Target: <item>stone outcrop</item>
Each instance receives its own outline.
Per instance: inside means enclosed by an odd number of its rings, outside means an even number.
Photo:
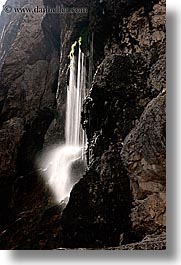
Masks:
[[[144,231],[146,233],[158,231],[160,229],[164,229],[166,225],[166,217],[165,213],[166,205],[166,159],[165,155],[166,151],[166,109],[165,94],[161,94],[149,103],[141,117],[139,122],[135,128],[131,131],[125,140],[122,151],[122,159],[124,162],[129,173],[132,192],[134,200],[131,218],[134,229]]]
[[[23,135],[23,126],[24,128],[23,120],[19,118],[13,118],[3,123],[3,124],[0,130],[0,167],[1,171],[0,182],[0,219],[1,221],[0,226],[2,226],[6,225],[7,220],[11,220],[12,217],[9,211],[11,199],[11,184],[15,179],[15,177],[12,180],[12,176],[15,176],[16,173],[16,162],[18,153],[18,149],[20,145],[21,138]]]
[[[45,134],[56,113],[56,91],[58,79],[59,63],[59,37],[55,40],[53,33],[46,34],[48,28],[42,26],[43,22],[43,18],[42,14],[34,14],[30,13],[22,14],[17,14],[13,13],[8,15],[3,12],[2,17],[6,18],[6,23],[1,42],[2,50],[6,56],[1,61],[2,65],[0,77],[0,133],[1,137],[0,154],[1,158],[0,169],[0,190],[1,200],[0,204],[2,221],[0,223],[1,228],[13,221],[11,217],[18,218],[19,211],[23,210],[23,206],[22,197],[27,196],[32,192],[32,196],[38,180],[38,176],[35,172],[35,162],[37,153],[42,149]],[[21,1],[21,5],[12,1],[7,1],[6,5],[26,7],[31,7],[37,4],[43,7],[43,1]],[[19,189],[13,188],[19,184]],[[43,184],[42,189],[47,190]],[[22,204],[22,210],[18,209]],[[29,205],[30,208],[36,205]],[[21,196],[19,196],[20,192],[15,190],[21,191]]]
[[[107,250],[165,250],[166,248],[166,234],[164,231],[163,233],[157,234],[147,235],[149,236],[144,237],[142,241],[130,244],[124,245],[114,248],[110,248]]]
[[[129,185],[129,180],[125,171],[120,161],[120,145],[113,145],[107,152],[103,153],[100,159],[95,162],[95,165],[90,168],[86,174],[73,189],[69,202],[63,213],[61,221],[63,232],[63,246],[69,248],[90,247],[101,248],[105,246],[118,246],[120,239],[120,234],[125,232],[128,234],[130,230],[130,224],[128,216],[129,216],[131,204],[131,199]]]
[[[1,68],[4,62],[7,57],[8,52],[12,46],[16,38],[20,28],[25,15],[25,13],[21,12],[17,12],[17,13],[13,11],[13,8],[29,8],[37,6],[35,5],[43,6],[43,1],[41,0],[34,0],[36,1],[30,0],[20,0],[22,1],[14,0],[7,0],[5,4],[4,3],[5,9],[3,9],[0,18],[0,37],[1,41],[0,58],[0,68]],[[7,8],[7,13],[6,11]]]

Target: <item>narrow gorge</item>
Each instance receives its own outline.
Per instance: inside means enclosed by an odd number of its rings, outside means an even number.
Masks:
[[[0,249],[24,250],[71,249],[137,250],[166,250],[166,54],[166,0],[109,0],[7,0],[0,16]]]

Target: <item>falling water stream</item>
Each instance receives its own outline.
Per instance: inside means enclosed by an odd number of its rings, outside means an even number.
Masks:
[[[66,145],[69,146],[75,147],[79,146],[82,150],[82,159],[85,145],[86,138],[85,133],[81,126],[81,111],[83,103],[83,99],[85,98],[86,94],[86,78],[85,57],[83,53],[82,53],[80,48],[79,47],[78,63],[76,68],[76,59],[74,55],[73,56],[71,60],[69,85],[67,91],[67,96],[66,119],[66,125],[65,129]]]
[[[54,194],[56,201],[59,202],[68,197],[73,186],[78,179],[79,179],[85,164],[86,135],[81,126],[81,112],[83,101],[86,95],[86,77],[85,56],[79,46],[78,58],[74,55],[71,57],[70,68],[69,86],[67,88],[67,99],[66,112],[65,135],[65,144],[59,146],[48,153],[46,160],[44,160],[44,164],[46,164],[46,168],[44,167],[43,171],[46,177],[48,183]],[[74,173],[72,168],[76,168]]]

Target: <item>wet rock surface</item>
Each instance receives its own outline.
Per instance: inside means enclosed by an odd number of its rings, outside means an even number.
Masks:
[[[131,198],[129,188],[129,180],[125,171],[120,161],[120,145],[115,145],[108,151],[103,154],[100,160],[97,160],[94,164],[77,184],[73,188],[68,205],[63,212],[61,223],[63,231],[63,246],[68,248],[91,247],[115,246],[119,244],[120,236],[124,232],[128,234],[130,230],[130,224],[128,216],[129,216],[131,205]]]

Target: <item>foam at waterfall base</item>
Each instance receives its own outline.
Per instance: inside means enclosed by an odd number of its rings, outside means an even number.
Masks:
[[[61,145],[50,150],[43,156],[41,164],[41,169],[46,179],[47,184],[50,186],[55,197],[55,199],[58,203],[60,202],[70,195],[71,190],[73,186],[80,178],[82,174],[83,168],[84,168],[83,161],[81,161],[82,148],[79,146]]]
[[[79,46],[78,57],[75,55],[72,56],[70,64],[70,69],[69,84],[67,88],[66,112],[65,123],[65,144],[52,149],[48,151],[49,152],[43,155],[41,166],[42,171],[45,176],[45,180],[52,190],[56,200],[58,202],[62,201],[65,198],[70,195],[70,192],[73,186],[83,175],[84,170],[86,165],[86,159],[85,155],[86,143],[87,139],[84,131],[81,125],[81,110],[83,106],[83,101],[87,93],[86,88],[86,62],[84,52],[83,54]]]

